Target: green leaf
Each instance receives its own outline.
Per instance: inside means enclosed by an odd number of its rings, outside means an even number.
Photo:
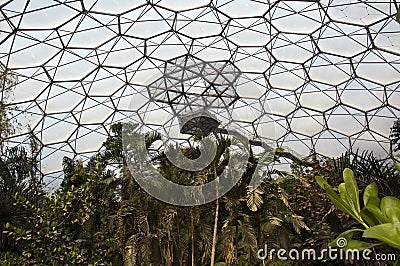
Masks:
[[[325,190],[328,196],[331,200],[337,209],[338,209],[346,213],[351,215],[354,218],[360,223],[367,227],[367,226],[362,219],[359,212],[357,214],[355,211],[353,207],[351,206],[346,202],[342,200],[332,188],[321,176],[315,176],[316,180],[319,185]]]
[[[378,190],[377,186],[374,181],[373,183],[369,184],[365,189],[363,194],[363,198],[364,206],[366,206],[371,197],[376,198],[379,200],[378,195]]]
[[[319,186],[325,190],[325,185],[326,185],[330,186],[329,185],[326,181],[322,176],[316,176],[315,179],[316,177],[316,181]]]
[[[344,212],[349,214],[355,218],[358,219],[357,215],[353,212],[353,210],[349,204],[343,201],[329,185],[326,188],[326,192],[328,196],[331,200],[335,206],[335,207]]]
[[[350,205],[350,203],[348,198],[346,189],[345,184],[346,183],[341,183],[338,187],[338,189],[340,197],[342,200]]]
[[[400,172],[400,164],[395,163],[394,165],[396,168],[399,174]],[[399,8],[399,10],[400,10],[400,9]]]
[[[395,223],[399,223],[400,221],[400,201],[398,198],[391,196],[385,196],[381,201],[380,207],[383,214],[387,217],[390,222]]]
[[[353,216],[354,215],[352,210],[350,206],[340,198],[332,188],[326,181],[325,179],[320,176],[317,176],[315,177],[318,184],[319,185],[325,190],[328,196],[331,200],[335,206],[337,208],[340,210]]]
[[[361,251],[367,249],[369,249],[378,245],[381,245],[381,243],[371,243],[363,241],[351,239],[349,239],[346,247],[342,249],[345,251],[348,250],[357,250]]]
[[[380,244],[364,242],[365,241],[356,240],[352,239],[353,234],[356,232],[361,232],[364,230],[358,229],[352,229],[342,233],[334,240],[329,244],[329,246],[334,247],[339,247],[346,251],[347,250],[351,249],[362,250],[374,247],[375,246]]]
[[[382,212],[376,205],[372,204],[369,203],[369,204],[362,209],[364,209],[368,211],[378,220],[380,224],[388,223],[389,221],[385,215]]]
[[[382,224],[371,227],[365,230],[363,234],[363,237],[368,238],[373,238],[381,241],[386,244],[395,248],[400,249],[400,223],[384,223],[386,224]]]
[[[353,171],[351,169],[347,168],[343,171],[343,177],[345,185],[346,190],[348,195],[347,196],[349,200],[350,206],[352,206],[356,214],[359,214],[360,212],[359,192],[357,184],[355,180]]]
[[[368,200],[367,205],[373,205],[379,208],[380,206],[380,201],[379,197],[374,196],[370,196]]]
[[[379,224],[379,222],[372,213],[365,208],[364,207],[361,211],[361,216],[364,221],[370,226],[374,226]]]
[[[344,232],[339,235],[336,239],[329,243],[329,246],[333,247],[337,247],[338,246],[337,243],[338,239],[343,238],[347,239],[346,240],[351,238],[355,232],[360,232],[364,230],[360,229],[356,228],[357,229],[351,229]]]

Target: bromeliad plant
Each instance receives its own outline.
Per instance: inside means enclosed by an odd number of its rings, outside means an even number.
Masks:
[[[360,223],[366,229],[353,229],[343,232],[329,245],[333,247],[337,246],[337,240],[344,237],[347,241],[347,245],[342,249],[346,250],[351,249],[363,250],[381,244],[386,244],[395,248],[400,249],[400,200],[395,197],[389,196],[379,199],[378,194],[378,189],[375,183],[369,184],[365,189],[363,195],[363,207],[361,208],[358,185],[355,180],[353,171],[347,167],[343,172],[344,183],[340,184],[337,189],[339,196],[336,192],[327,182],[322,176],[316,176],[317,183],[324,189],[336,208],[350,215]],[[377,239],[381,243],[371,243],[358,240],[352,239],[353,234],[357,231],[363,232],[362,237]],[[400,167],[396,166],[398,171],[400,172]]]

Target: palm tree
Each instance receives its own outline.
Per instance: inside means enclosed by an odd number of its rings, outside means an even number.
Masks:
[[[354,154],[347,152],[338,158],[328,160],[328,165],[322,173],[330,178],[330,182],[336,186],[341,182],[341,174],[346,167],[352,169],[361,188],[365,188],[369,183],[375,182],[379,189],[380,196],[388,196],[390,195],[400,197],[400,177],[391,160],[384,159],[380,159],[374,156],[373,152],[364,151],[360,154],[358,150]]]

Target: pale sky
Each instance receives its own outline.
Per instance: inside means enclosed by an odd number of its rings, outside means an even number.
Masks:
[[[249,1],[245,0],[225,1],[151,1],[154,5],[148,5],[146,1],[81,1],[62,4],[48,0],[30,1],[1,1],[3,15],[0,20],[0,61],[19,77],[12,101],[25,112],[17,118],[24,125],[13,142],[26,141],[27,125],[43,143],[42,158],[43,171],[51,176],[59,176],[62,156],[89,156],[100,147],[106,136],[110,124],[123,120],[132,113],[145,116],[161,126],[168,120],[159,112],[170,112],[152,107],[147,86],[161,77],[178,62],[166,64],[166,61],[189,54],[206,62],[227,61],[241,71],[234,89],[240,98],[228,111],[215,110],[218,119],[224,120],[227,112],[231,112],[233,123],[250,137],[257,136],[291,148],[302,155],[307,155],[313,144],[319,153],[330,156],[338,156],[350,147],[371,150],[380,156],[385,156],[389,148],[389,129],[400,115],[400,25],[395,20],[396,7],[392,1],[355,1]],[[185,91],[201,90],[201,81],[185,84]],[[160,85],[159,90],[167,89]]]

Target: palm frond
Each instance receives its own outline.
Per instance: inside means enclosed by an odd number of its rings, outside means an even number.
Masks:
[[[265,193],[259,188],[248,187],[246,198],[247,205],[251,211],[255,212],[256,211],[260,208],[263,203],[262,193],[263,194]]]
[[[158,140],[161,140],[161,134],[158,132],[152,132],[145,135],[145,143],[146,149],[149,149],[152,144]]]
[[[343,169],[348,168],[352,169],[361,187],[365,187],[374,181],[378,186],[379,192],[382,196],[388,196],[390,195],[398,197],[400,196],[400,176],[391,161],[384,159],[379,159],[374,156],[373,152],[365,151],[359,154],[358,150],[354,155],[348,152],[333,161],[333,168],[331,174],[331,178],[330,182],[335,186],[339,185],[342,179]]]
[[[240,241],[239,246],[243,247],[247,252],[247,254],[250,254],[253,258],[254,256],[255,258],[258,247],[255,231],[251,224],[247,222],[243,222],[239,221],[239,229],[241,237]]]
[[[298,215],[292,214],[291,217],[291,221],[295,230],[299,235],[301,231],[301,229],[305,229],[309,231],[311,229],[305,224],[304,219],[304,217]]]

